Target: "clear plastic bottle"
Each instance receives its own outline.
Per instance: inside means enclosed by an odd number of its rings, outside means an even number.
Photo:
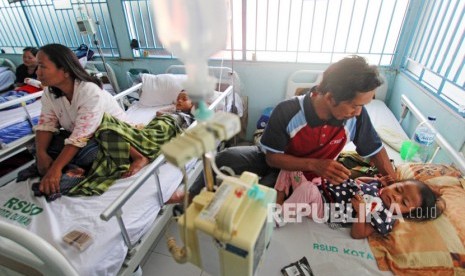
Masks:
[[[418,158],[420,162],[427,162],[431,156],[433,152],[434,141],[436,136],[436,131],[428,125],[434,126],[436,119],[437,118],[433,116],[429,116],[428,119],[429,125],[425,122],[420,123],[415,130],[413,138],[413,142],[418,145]]]

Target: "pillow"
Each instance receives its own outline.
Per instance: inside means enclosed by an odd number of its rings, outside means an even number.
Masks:
[[[217,91],[213,91],[213,92],[206,100],[206,102],[208,106],[212,104],[218,97],[222,95],[222,92]],[[225,109],[225,100],[222,100],[221,102],[217,104],[216,108],[213,110],[218,111],[224,111]]]
[[[187,79],[187,75],[173,74],[161,74],[157,75],[147,74],[142,74],[142,90],[140,98],[140,104],[153,107],[165,105],[174,103],[179,93],[183,88],[183,84]]]
[[[408,137],[404,134],[406,133],[400,133],[393,129],[384,125],[379,127],[375,127],[376,131],[381,139],[381,140],[394,149],[398,152],[402,151],[401,150],[401,147],[404,141],[408,140]]]
[[[430,185],[433,189],[446,186],[460,186],[465,188],[465,180],[462,176],[461,172],[453,166],[449,165],[437,164],[408,163],[397,165],[397,179],[411,179],[413,178],[424,182]]]

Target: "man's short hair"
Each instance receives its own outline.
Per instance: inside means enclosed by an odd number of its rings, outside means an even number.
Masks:
[[[368,64],[364,57],[354,55],[345,58],[337,62],[332,64],[324,71],[322,80],[317,89],[318,93],[324,94],[331,92],[336,102],[347,101],[351,100],[356,97],[357,93],[369,92],[380,86],[383,82],[380,77],[376,66]]]

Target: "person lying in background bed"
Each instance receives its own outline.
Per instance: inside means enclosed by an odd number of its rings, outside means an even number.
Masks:
[[[37,79],[37,75],[38,61],[36,55],[37,57],[38,49],[35,47],[27,47],[23,49],[23,53],[22,57],[23,61],[23,64],[19,65],[16,70],[16,86],[21,86],[25,85],[25,79],[28,78]]]
[[[368,104],[374,97],[376,88],[383,84],[376,67],[368,65],[365,59],[359,56],[349,56],[329,66],[325,71],[321,83],[311,89],[311,93],[289,99],[278,104],[273,110],[260,142],[260,146],[251,146],[231,147],[219,153],[216,157],[216,163],[219,168],[225,166],[231,168],[235,174],[240,174],[245,171],[249,171],[261,176],[260,183],[270,187],[274,187],[279,170],[300,171],[310,180],[316,177],[322,177],[332,183],[341,183],[350,177],[350,171],[335,159],[342,150],[345,144],[352,140],[356,146],[356,150],[361,156],[370,158],[381,174],[395,178],[395,174],[385,149],[372,124],[364,105]],[[191,194],[197,194],[203,186],[203,178],[198,178],[191,189]]]
[[[152,151],[152,142],[147,142],[148,150],[141,152],[141,144],[151,139],[163,142],[169,139],[170,134],[158,134],[159,130],[155,132],[140,133],[138,129],[129,124],[125,112],[111,95],[103,90],[100,80],[89,75],[80,64],[75,54],[68,47],[58,44],[50,44],[41,47],[37,55],[39,64],[37,72],[38,77],[44,86],[41,115],[36,130],[36,163],[32,166],[42,177],[38,189],[42,194],[49,195],[58,193],[64,188],[74,195],[90,195],[103,193],[117,179],[121,177],[128,177],[136,173],[159,154]],[[82,168],[82,172],[90,171],[84,180],[81,178],[64,185],[62,175],[78,178],[79,172],[78,168]],[[31,176],[29,170],[18,174],[18,182]],[[112,151],[108,146],[114,146],[117,152]],[[109,161],[109,155],[118,157]],[[173,121],[167,118],[168,124]],[[151,138],[154,134],[160,136]],[[110,167],[105,170],[102,166]],[[143,129],[150,128],[150,124]]]
[[[280,218],[276,221],[278,226],[283,226],[288,218],[300,213],[301,215],[309,207],[308,217],[321,222],[328,222],[331,227],[347,226],[351,227],[351,236],[356,239],[366,238],[376,232],[382,235],[388,235],[399,221],[404,218],[423,221],[438,218],[443,212],[445,207],[444,203],[425,183],[413,179],[396,182],[389,176],[379,177],[360,177],[353,180],[349,179],[340,184],[334,184],[326,183],[326,192],[320,193],[319,188],[323,180],[318,177],[309,182],[302,172],[281,170],[275,186],[278,194],[277,204],[281,206]]]

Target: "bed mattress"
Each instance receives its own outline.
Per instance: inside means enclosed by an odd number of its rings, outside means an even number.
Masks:
[[[23,107],[19,107],[13,109],[0,111],[0,118],[1,116],[0,125],[0,129],[10,126],[14,124],[22,122],[26,120],[26,115],[25,111]],[[37,100],[32,103],[27,105],[26,107],[31,117],[36,117],[40,115],[41,109],[41,100]]]
[[[39,235],[62,253],[76,269],[80,275],[115,275],[121,267],[127,253],[127,248],[124,242],[116,218],[106,222],[99,217],[103,210],[107,208],[111,202],[125,190],[139,174],[129,178],[118,180],[110,189],[101,196],[87,197],[62,197],[48,204],[43,197],[34,197],[31,193],[31,184],[35,181],[12,183],[0,188],[0,219],[23,227]],[[156,218],[161,206],[158,195],[159,192],[155,183],[155,179],[152,175],[127,203],[123,209],[123,219],[132,242],[137,241],[149,228]],[[159,170],[163,198],[165,202],[176,189],[182,178],[181,172],[175,167],[169,164],[164,164]],[[62,241],[63,236],[69,231],[75,229],[85,229],[93,236],[93,243],[84,251],[80,251]]]
[[[132,123],[139,124],[143,124],[145,125],[149,123],[156,115],[157,111],[172,105],[155,106],[155,107],[150,106],[146,106],[142,104],[139,102],[135,102],[134,104],[130,106],[128,110],[126,111],[127,117]]]
[[[373,256],[367,239],[358,240],[350,238],[350,228],[331,229],[325,224],[315,222],[307,218],[303,218],[301,223],[288,224],[281,228],[275,228],[273,234],[270,245],[264,256],[257,275],[278,276],[282,275],[280,269],[289,264],[297,261],[305,256],[309,263],[314,274],[315,275],[393,275],[390,271],[383,272],[378,269],[376,261]]]
[[[0,111],[0,138],[3,143],[8,144],[17,140],[27,135],[32,134],[32,128],[31,124],[27,118],[27,113],[26,115],[25,108],[26,108],[32,120],[32,122],[35,126],[37,124],[41,110],[41,104],[40,100],[36,100],[25,107],[21,107],[5,110]]]

